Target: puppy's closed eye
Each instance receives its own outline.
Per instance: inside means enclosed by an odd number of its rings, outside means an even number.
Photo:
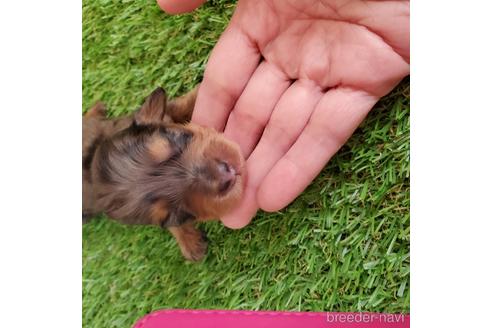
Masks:
[[[180,127],[161,127],[159,130],[160,135],[168,140],[171,146],[176,149],[177,153],[182,153],[190,142],[193,136],[191,132]]]

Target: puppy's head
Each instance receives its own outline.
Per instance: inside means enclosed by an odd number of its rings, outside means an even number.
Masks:
[[[166,226],[179,225],[190,219],[204,220],[215,219],[226,213],[240,201],[245,180],[244,160],[237,145],[226,139],[214,130],[198,126],[192,123],[182,125],[171,123],[165,113],[167,101],[164,91],[159,88],[152,93],[134,116],[133,124],[102,143],[96,156],[95,178],[99,183],[99,195],[102,206],[107,213],[115,218],[138,223],[151,223]]]

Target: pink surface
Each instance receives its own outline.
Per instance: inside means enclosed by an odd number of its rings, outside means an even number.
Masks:
[[[363,313],[317,312],[286,312],[252,311],[202,310],[161,310],[147,315],[141,319],[135,324],[134,328],[158,328],[169,327],[192,328],[223,328],[227,327],[242,328],[292,328],[297,327],[306,328],[311,327],[338,328],[353,328],[357,327],[374,328],[403,328],[410,327],[410,316],[401,314]]]

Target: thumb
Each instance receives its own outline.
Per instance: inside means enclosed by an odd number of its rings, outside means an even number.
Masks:
[[[205,2],[207,0],[157,0],[158,5],[161,9],[169,14],[179,14],[189,12],[195,9]]]

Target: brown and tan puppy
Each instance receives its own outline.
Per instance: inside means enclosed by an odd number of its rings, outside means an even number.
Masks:
[[[179,98],[168,101],[163,89],[157,88],[146,100],[142,106],[135,114],[117,119],[106,119],[104,104],[98,103],[83,116],[83,220],[100,213],[104,213],[121,222],[131,224],[152,224],[168,228],[176,239],[185,258],[189,260],[198,261],[206,254],[207,244],[203,234],[193,226],[196,221],[216,219],[236,205],[242,196],[245,176],[243,158],[237,145],[229,141],[216,131],[189,123],[195,102],[197,89]]]

